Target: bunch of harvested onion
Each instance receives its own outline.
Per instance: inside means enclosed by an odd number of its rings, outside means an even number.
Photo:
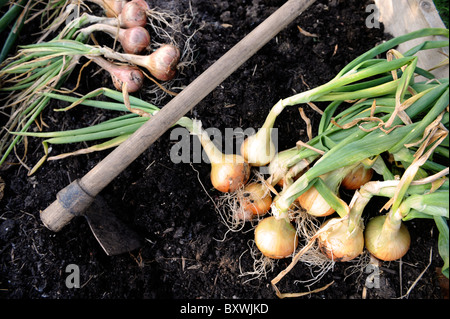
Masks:
[[[314,89],[280,101],[273,107],[263,127],[270,130],[276,117],[286,105],[315,101],[332,101],[322,114],[318,135],[305,144],[281,152],[274,156],[269,166],[271,174],[268,180],[273,186],[289,175],[288,182],[282,189],[272,205],[272,215],[276,218],[287,221],[295,214],[309,214],[322,217],[337,212],[339,216],[325,219],[323,225],[309,238],[305,238],[307,244],[296,253],[289,267],[275,278],[272,283],[279,297],[283,296],[276,287],[276,283],[317,243],[317,248],[333,262],[351,260],[361,255],[365,247],[376,258],[386,261],[399,259],[407,253],[412,240],[403,221],[419,217],[435,219],[439,233],[439,251],[444,262],[443,271],[448,277],[448,199],[448,142],[448,79],[435,80],[432,74],[417,67],[417,57],[412,55],[421,49],[448,46],[448,40],[422,43],[403,55],[390,48],[398,42],[425,35],[430,32],[448,36],[448,30],[425,29],[388,41],[364,54],[346,67],[332,81]],[[385,207],[389,211],[386,215],[373,218],[364,226],[362,214],[372,196],[389,197]],[[339,188],[355,189],[353,199],[348,204],[339,197]],[[270,143],[266,133],[257,133],[251,139],[261,145]],[[348,100],[358,100],[335,116],[334,112]],[[386,50],[389,59],[373,59],[374,55]],[[428,82],[414,82],[416,73],[429,78]],[[302,208],[300,212],[291,212],[296,203]],[[374,175],[382,181],[370,181]],[[391,68],[393,62],[401,64]],[[396,180],[394,176],[400,174],[400,179]],[[292,177],[301,172],[294,181]],[[392,163],[385,161],[393,157]]]
[[[261,129],[242,144],[241,155],[225,155],[216,148],[198,122],[185,118],[179,123],[199,138],[212,164],[211,183],[218,191],[238,194],[245,212],[243,220],[256,218],[260,220],[255,229],[255,244],[266,257],[276,259],[294,256],[290,265],[271,282],[278,295],[282,296],[275,284],[315,245],[331,262],[351,260],[360,256],[365,248],[376,257],[383,260],[400,259],[409,249],[410,239],[403,222],[413,218],[433,218],[440,232],[439,249],[444,262],[443,273],[448,276],[448,201],[443,200],[448,194],[448,127],[449,123],[448,102],[448,79],[435,80],[432,74],[418,67],[416,53],[421,50],[448,46],[448,41],[427,41],[402,54],[392,49],[402,42],[431,35],[448,36],[448,29],[423,29],[388,41],[370,50],[350,63],[331,81],[318,87],[281,100],[271,109]],[[330,102],[323,112],[317,135],[308,142],[275,154],[275,148],[271,139],[272,129],[277,117],[285,107],[308,102]],[[142,115],[154,113],[158,109],[130,96],[128,110],[133,112],[125,117],[99,124],[97,133],[109,133],[102,138],[114,138],[101,147],[116,145],[147,119]],[[94,47],[66,40],[56,41],[51,53],[58,56],[58,45],[64,45],[73,54],[103,56],[127,60],[128,56],[115,53],[107,49]],[[293,223],[304,214],[323,217],[324,224],[307,238],[302,238]],[[385,208],[388,212],[385,216],[376,217],[364,227],[363,212],[374,195],[388,198]],[[260,167],[268,164],[269,176],[259,187],[250,186],[255,182],[249,176],[249,166]],[[49,137],[45,144],[63,142],[64,132],[25,134],[34,136]],[[75,136],[71,141],[96,140],[99,135],[78,131],[66,133]],[[101,107],[86,97],[81,100],[50,94],[44,96],[65,99],[73,103]],[[354,194],[349,204],[339,197],[341,186],[353,190]],[[271,216],[261,219],[267,212],[267,188],[277,195],[271,199]],[[103,89],[96,92],[105,94],[123,103],[120,93]],[[416,74],[424,76],[431,81],[415,82]],[[375,58],[383,53],[387,53],[386,58]],[[299,249],[300,239],[307,243]],[[275,188],[283,180],[281,190]]]
[[[150,48],[150,36],[146,26],[150,14],[154,15],[145,1],[133,0],[131,1],[100,1],[96,3],[105,5],[105,9],[115,7],[117,11],[110,17],[101,17],[90,15],[85,13],[69,22],[60,32],[56,30],[73,12],[78,5],[70,3],[43,37],[36,43],[22,46],[17,55],[8,59],[1,65],[0,74],[3,80],[0,89],[0,93],[8,94],[7,102],[1,109],[10,111],[10,118],[1,134],[0,149],[2,153],[0,164],[4,163],[15,146],[24,138],[20,135],[14,136],[8,132],[27,132],[44,108],[48,105],[50,98],[42,93],[60,88],[84,55],[111,75],[112,83],[116,89],[121,90],[125,85],[130,93],[135,92],[143,86],[146,71],[150,72],[157,81],[169,81],[175,77],[180,56],[180,51],[177,46],[172,43],[161,45],[148,55],[142,56],[138,54]],[[90,54],[89,49],[85,46],[93,32],[104,32],[110,35],[120,42],[125,53],[121,54],[112,49],[102,48],[104,54]],[[53,40],[47,42],[43,39],[53,32],[58,32]],[[88,48],[99,48],[94,45]],[[144,67],[145,71],[141,70],[140,66]]]

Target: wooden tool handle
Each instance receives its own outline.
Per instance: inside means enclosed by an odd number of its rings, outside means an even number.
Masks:
[[[183,116],[263,46],[312,4],[315,0],[289,0],[219,59],[190,84],[124,142],[106,157],[82,178],[78,183],[81,189],[85,191],[88,196],[95,196],[142,153]],[[52,230],[58,230],[62,228],[66,219],[57,218],[61,215],[67,215],[67,207],[74,207],[68,203],[54,203],[41,212],[41,219],[46,220],[45,225]],[[77,209],[82,210],[89,206],[82,207],[80,202]]]

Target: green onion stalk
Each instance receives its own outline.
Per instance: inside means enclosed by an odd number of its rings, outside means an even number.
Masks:
[[[273,143],[271,139],[271,132],[276,119],[285,107],[315,101],[339,101],[368,98],[393,93],[401,87],[396,97],[400,98],[407,93],[405,89],[411,79],[411,73],[417,69],[415,65],[417,58],[412,55],[421,50],[448,46],[448,41],[429,41],[407,52],[404,57],[389,61],[382,59],[373,59],[378,55],[391,49],[403,42],[430,35],[442,35],[448,37],[448,29],[429,28],[413,32],[390,40],[366,52],[354,60],[339,72],[337,76],[327,83],[315,88],[289,97],[279,101],[273,106],[261,128],[256,134],[247,138],[242,145],[241,153],[253,166],[262,166],[268,164],[275,156]],[[385,74],[386,73],[407,66],[406,75],[397,80]],[[420,70],[419,72],[430,77],[429,72]],[[380,77],[376,79],[371,79],[376,76]]]
[[[317,137],[309,142],[309,146],[318,146],[324,153],[314,165],[287,189],[283,189],[283,193],[274,206],[273,214],[282,218],[286,218],[286,212],[294,200],[310,187],[312,182],[322,175],[344,166],[353,164],[388,151],[395,156],[399,154],[410,153],[404,151],[404,144],[414,141],[423,135],[426,128],[444,111],[448,104],[448,80],[443,79],[441,84],[433,85],[425,89],[420,85],[421,91],[410,97],[407,92],[407,88],[415,88],[412,82],[416,65],[416,58],[410,64],[406,64],[401,78],[397,79],[397,87],[393,87],[391,106],[394,101],[394,107],[384,107],[382,112],[375,116],[374,110],[378,109],[378,99],[374,98],[373,107],[364,112],[371,112],[370,117],[366,117],[360,109],[361,105],[356,104],[351,111],[357,111],[353,117],[347,110],[347,115],[342,117],[338,121],[334,120],[332,124],[338,127],[335,131],[329,124],[323,122],[326,118],[322,117],[321,128]],[[327,149],[317,141],[326,141],[331,147]],[[312,149],[302,148],[299,153],[304,152],[309,155]],[[435,169],[443,168],[439,164],[427,163],[427,165],[434,165]],[[364,126],[358,124],[360,120],[365,120]],[[386,99],[390,94],[385,94],[380,97]],[[331,103],[329,107],[334,108],[337,103]],[[337,135],[342,138],[333,140]],[[331,117],[328,118],[331,123]]]
[[[50,98],[40,93],[48,92],[54,89],[59,89],[68,77],[79,60],[79,55],[68,57],[53,54],[47,50],[43,49],[39,50],[34,50],[30,48],[22,47],[17,55],[4,61],[1,65],[0,76],[3,79],[0,87],[0,93],[5,94],[6,103],[2,106],[2,110],[9,112],[10,116],[1,134],[0,149],[2,156],[0,160],[0,165],[4,163],[12,150],[21,140],[22,136],[11,136],[8,131],[17,131],[26,132],[33,123],[49,103]],[[65,38],[81,42],[86,42],[88,38],[81,34],[75,34],[78,28],[77,24],[72,22],[66,28],[67,32]],[[67,16],[76,7],[73,5],[67,6],[63,16]]]
[[[0,147],[2,154],[0,165],[4,163],[14,147],[22,138],[21,136],[11,137],[7,131],[17,131],[26,132],[42,111],[49,104],[50,98],[40,93],[59,89],[78,63],[81,57],[86,56],[86,51],[82,45],[86,43],[95,28],[83,28],[88,24],[101,22],[118,28],[122,25],[132,27],[129,23],[133,23],[135,18],[132,14],[142,16],[141,24],[145,25],[147,18],[146,12],[147,8],[143,8],[139,1],[128,2],[118,18],[105,18],[84,14],[72,20],[57,34],[53,40],[47,42],[43,41],[47,36],[56,30],[73,15],[79,4],[73,3],[68,4],[65,9],[45,30],[46,31],[36,44],[24,45],[16,56],[5,61],[2,65],[0,75],[4,80],[1,85],[0,92],[8,94],[6,103],[2,108],[6,110],[9,109],[10,117],[1,136]],[[110,73],[116,88],[128,77],[130,82],[129,88],[131,93],[142,85],[144,74],[136,67],[129,67],[125,70],[119,70],[119,66],[109,63],[98,55],[93,54],[92,60]],[[179,57],[179,49],[170,47],[171,51],[166,47],[164,53],[170,53],[172,60],[177,62]],[[145,42],[144,47],[148,46],[149,37],[144,28],[135,28]],[[174,71],[169,69],[169,72],[162,74],[160,80],[165,80],[174,75]],[[53,1],[47,5],[55,6],[62,1]],[[136,10],[140,10],[141,14],[137,14]],[[136,87],[133,91],[132,85]]]
[[[71,156],[109,149],[118,145],[124,141],[140,127],[153,115],[160,110],[158,107],[133,96],[106,88],[100,88],[88,94],[81,98],[77,98],[66,95],[54,93],[42,93],[47,97],[61,100],[72,103],[68,107],[56,111],[67,111],[78,105],[82,105],[128,113],[89,127],[72,130],[52,132],[19,132],[13,133],[23,136],[30,136],[43,138],[44,155],[38,163],[29,171],[32,175],[47,160],[56,160]],[[211,164],[211,181],[214,188],[222,192],[234,192],[244,186],[250,177],[250,168],[248,164],[241,156],[233,154],[224,154],[215,146],[202,126],[200,120],[192,120],[183,116],[176,124],[187,129],[192,134],[198,137]],[[63,144],[92,141],[107,140],[98,144],[72,152],[49,157],[49,144]],[[99,101],[91,99],[101,94],[116,101]]]

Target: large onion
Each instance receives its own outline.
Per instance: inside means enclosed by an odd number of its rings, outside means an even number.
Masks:
[[[298,238],[296,230],[292,224],[284,219],[277,219],[273,216],[264,219],[259,222],[255,229],[255,243],[264,256],[274,259],[280,259],[288,257],[294,253],[298,244]]]
[[[409,232],[404,224],[399,220],[393,222],[389,215],[384,215],[382,216],[378,216],[371,219],[366,226],[365,233],[365,244],[368,251],[377,258],[384,261],[391,261],[396,260],[404,256],[409,249],[411,240]]]
[[[334,261],[340,261],[345,262],[354,259],[362,253],[364,248],[364,240],[363,229],[359,226],[355,228],[350,233],[348,219],[344,218],[333,218],[326,221],[321,227],[319,231],[318,241],[321,251],[330,259]]]

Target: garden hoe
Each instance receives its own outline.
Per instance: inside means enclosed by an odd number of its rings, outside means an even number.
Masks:
[[[140,241],[123,227],[109,211],[96,197],[108,184],[182,117],[268,42],[312,4],[315,0],[289,0],[239,42],[199,76],[157,113],[153,116],[125,141],[121,144],[83,177],[74,181],[59,192],[55,201],[41,213],[41,219],[46,227],[54,231],[59,231],[75,216],[83,215],[87,218],[94,235],[108,255],[112,255],[135,249]]]

